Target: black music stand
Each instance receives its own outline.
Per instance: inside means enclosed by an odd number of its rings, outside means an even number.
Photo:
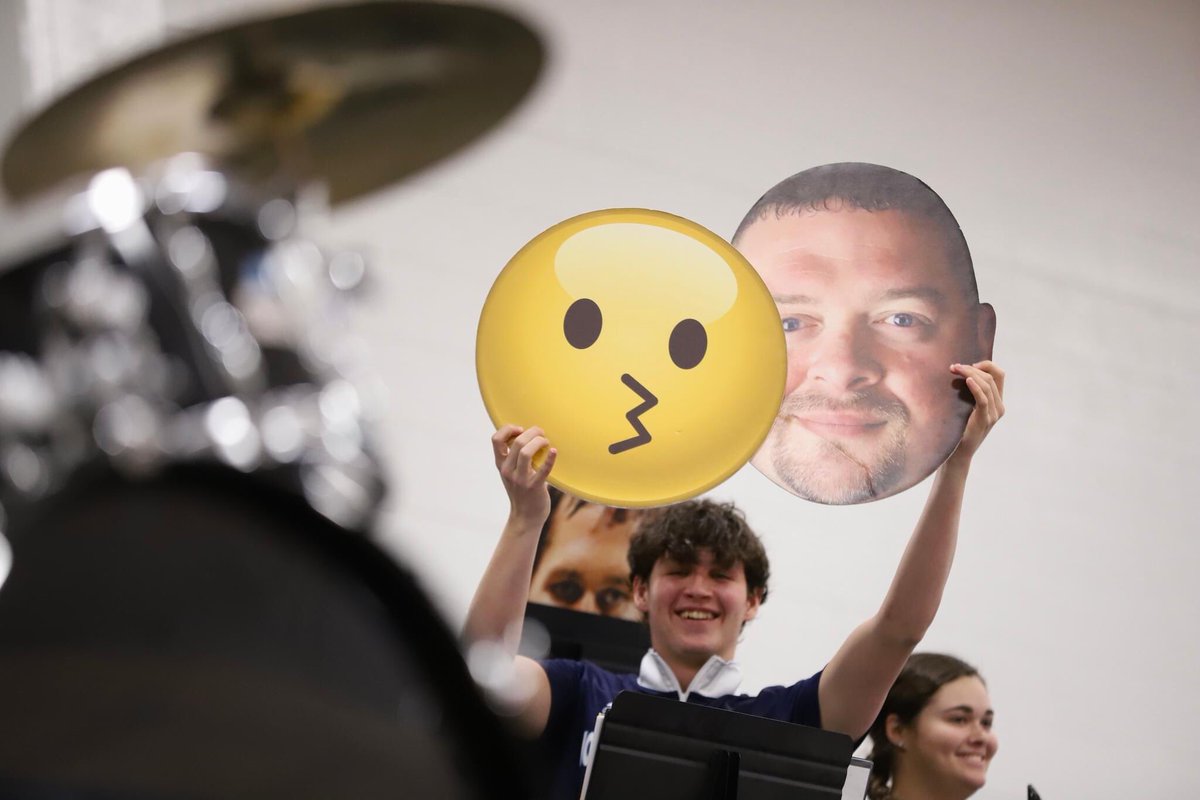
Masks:
[[[644,623],[593,614],[570,609],[529,602],[526,607],[525,617],[541,624],[550,636],[550,649],[547,657],[589,661],[609,671],[625,673],[637,673],[643,656],[650,646],[649,629]]]
[[[584,800],[626,800],[633,797],[653,797],[657,800],[809,800],[841,798],[854,745],[848,736],[799,725],[632,692],[622,692],[598,721],[599,733],[584,785]]]

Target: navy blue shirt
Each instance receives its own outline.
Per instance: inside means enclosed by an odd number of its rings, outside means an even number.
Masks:
[[[578,800],[584,776],[583,754],[585,739],[594,728],[597,714],[611,702],[619,692],[628,690],[663,697],[678,698],[677,693],[656,691],[640,687],[636,674],[616,674],[584,661],[553,659],[540,662],[548,677],[551,691],[551,703],[547,725],[541,738],[554,772],[551,797],[557,800]],[[758,695],[726,695],[718,697],[706,697],[693,692],[688,693],[687,702],[820,728],[819,673],[790,686],[774,686],[763,689]]]

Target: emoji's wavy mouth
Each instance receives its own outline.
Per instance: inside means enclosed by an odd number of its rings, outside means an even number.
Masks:
[[[641,403],[626,413],[626,418],[636,433],[633,437],[610,444],[608,449],[610,453],[615,455],[648,443],[652,440],[652,436],[640,419],[641,415],[658,404],[658,398],[628,373],[621,375],[621,381],[642,399]]]

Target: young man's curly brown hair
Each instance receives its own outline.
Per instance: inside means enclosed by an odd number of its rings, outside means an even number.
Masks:
[[[686,566],[698,563],[701,548],[710,550],[717,565],[727,569],[740,562],[743,566],[749,595],[758,595],[760,602],[765,601],[768,592],[769,564],[765,549],[738,509],[731,503],[719,503],[703,499],[680,503],[657,510],[643,519],[630,544],[628,558],[632,579],[640,578],[648,584],[653,565],[665,555]]]

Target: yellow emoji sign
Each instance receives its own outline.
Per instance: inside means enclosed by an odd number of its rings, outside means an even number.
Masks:
[[[637,507],[662,505],[691,497],[718,484],[742,466],[757,451],[778,413],[786,377],[786,350],[778,309],[757,273],[734,248],[704,227],[664,212],[636,209],[595,211],[563,221],[539,235],[514,256],[495,281],[483,308],[477,335],[476,368],[483,399],[494,424],[540,425],[559,453],[550,481],[571,494],[607,505]]]

